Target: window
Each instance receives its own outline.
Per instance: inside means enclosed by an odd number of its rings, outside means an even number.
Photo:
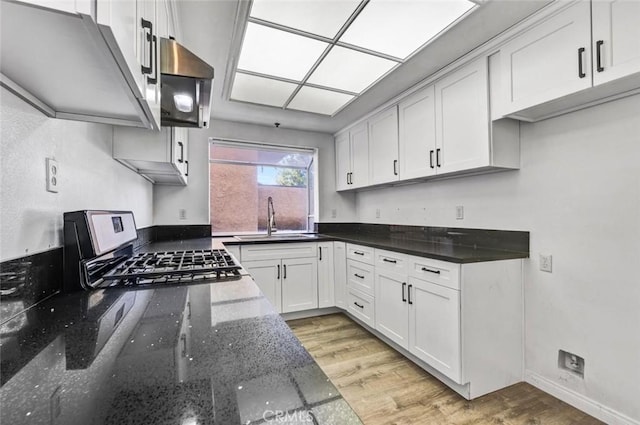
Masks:
[[[300,149],[214,140],[210,146],[210,212],[213,235],[247,234],[267,232],[267,199],[272,196],[274,206],[277,232],[297,231],[312,231],[314,226],[315,151],[311,149]]]

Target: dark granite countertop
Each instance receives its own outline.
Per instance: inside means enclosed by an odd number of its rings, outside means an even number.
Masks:
[[[322,241],[341,241],[423,257],[441,260],[459,264],[513,259],[528,258],[530,253],[503,249],[495,249],[479,246],[430,241],[409,238],[386,234],[350,233],[326,233],[324,234],[317,234],[301,237],[293,235],[288,239],[286,234],[279,234],[275,237],[269,238],[263,236],[253,239],[249,236],[244,236],[240,239],[231,237],[216,239],[228,245],[313,242]]]
[[[152,289],[114,289],[58,295],[5,322],[1,329],[1,353],[0,423],[6,424],[213,424],[282,423],[317,424],[361,424],[358,418],[281,318],[273,309],[250,277],[244,275],[240,280]],[[157,243],[143,248],[147,251],[174,250],[219,247],[219,242],[208,239]]]

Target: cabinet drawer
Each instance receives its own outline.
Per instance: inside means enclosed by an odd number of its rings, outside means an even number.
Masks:
[[[348,287],[357,289],[371,296],[374,296],[374,267],[370,265],[361,263],[353,260],[347,260],[347,283]]]
[[[460,283],[459,279],[460,273],[460,265],[442,261],[418,257],[410,257],[409,266],[409,275],[430,282],[435,283],[453,289],[460,289]]]
[[[407,273],[408,256],[400,253],[378,249],[375,249],[375,265],[376,269],[382,269],[395,272],[403,275]]]
[[[242,261],[247,261],[271,259],[304,258],[311,257],[316,257],[317,253],[317,244],[314,242],[304,242],[306,243],[266,244],[241,245],[241,253]]]
[[[348,289],[347,300],[348,308],[348,312],[361,320],[366,324],[373,328],[375,325],[375,317],[374,298],[355,289]]]
[[[347,258],[368,264],[373,265],[374,263],[374,250],[375,249],[359,245],[351,244],[347,244]]]

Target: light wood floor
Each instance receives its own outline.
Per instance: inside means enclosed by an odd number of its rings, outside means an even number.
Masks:
[[[469,402],[401,355],[343,314],[334,314],[326,316],[289,321],[289,326],[366,425],[389,424],[479,425],[484,424],[519,425],[558,425],[573,424],[580,425],[603,424],[597,420],[526,383],[520,383]]]

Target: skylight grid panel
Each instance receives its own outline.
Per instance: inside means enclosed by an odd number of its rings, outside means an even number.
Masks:
[[[254,0],[250,15],[255,18],[329,38],[334,38],[339,31],[359,5],[360,0],[333,0],[329,1],[307,0]]]
[[[375,56],[335,45],[319,65],[308,80],[309,83],[343,90],[355,93],[360,93],[395,66],[397,62]]]
[[[303,86],[286,108],[328,115],[332,115],[343,106],[354,98],[354,96],[342,93],[311,87]]]
[[[299,81],[303,79],[327,47],[328,44],[317,40],[257,24],[249,22],[247,27],[238,64],[238,69]]]
[[[467,0],[371,0],[362,11],[340,39],[340,41],[374,51],[400,58],[406,58],[473,7],[473,3]]]
[[[285,103],[293,93],[298,86],[294,84],[280,81],[241,73],[236,73],[231,96],[231,100],[236,100],[279,107],[283,107]]]

